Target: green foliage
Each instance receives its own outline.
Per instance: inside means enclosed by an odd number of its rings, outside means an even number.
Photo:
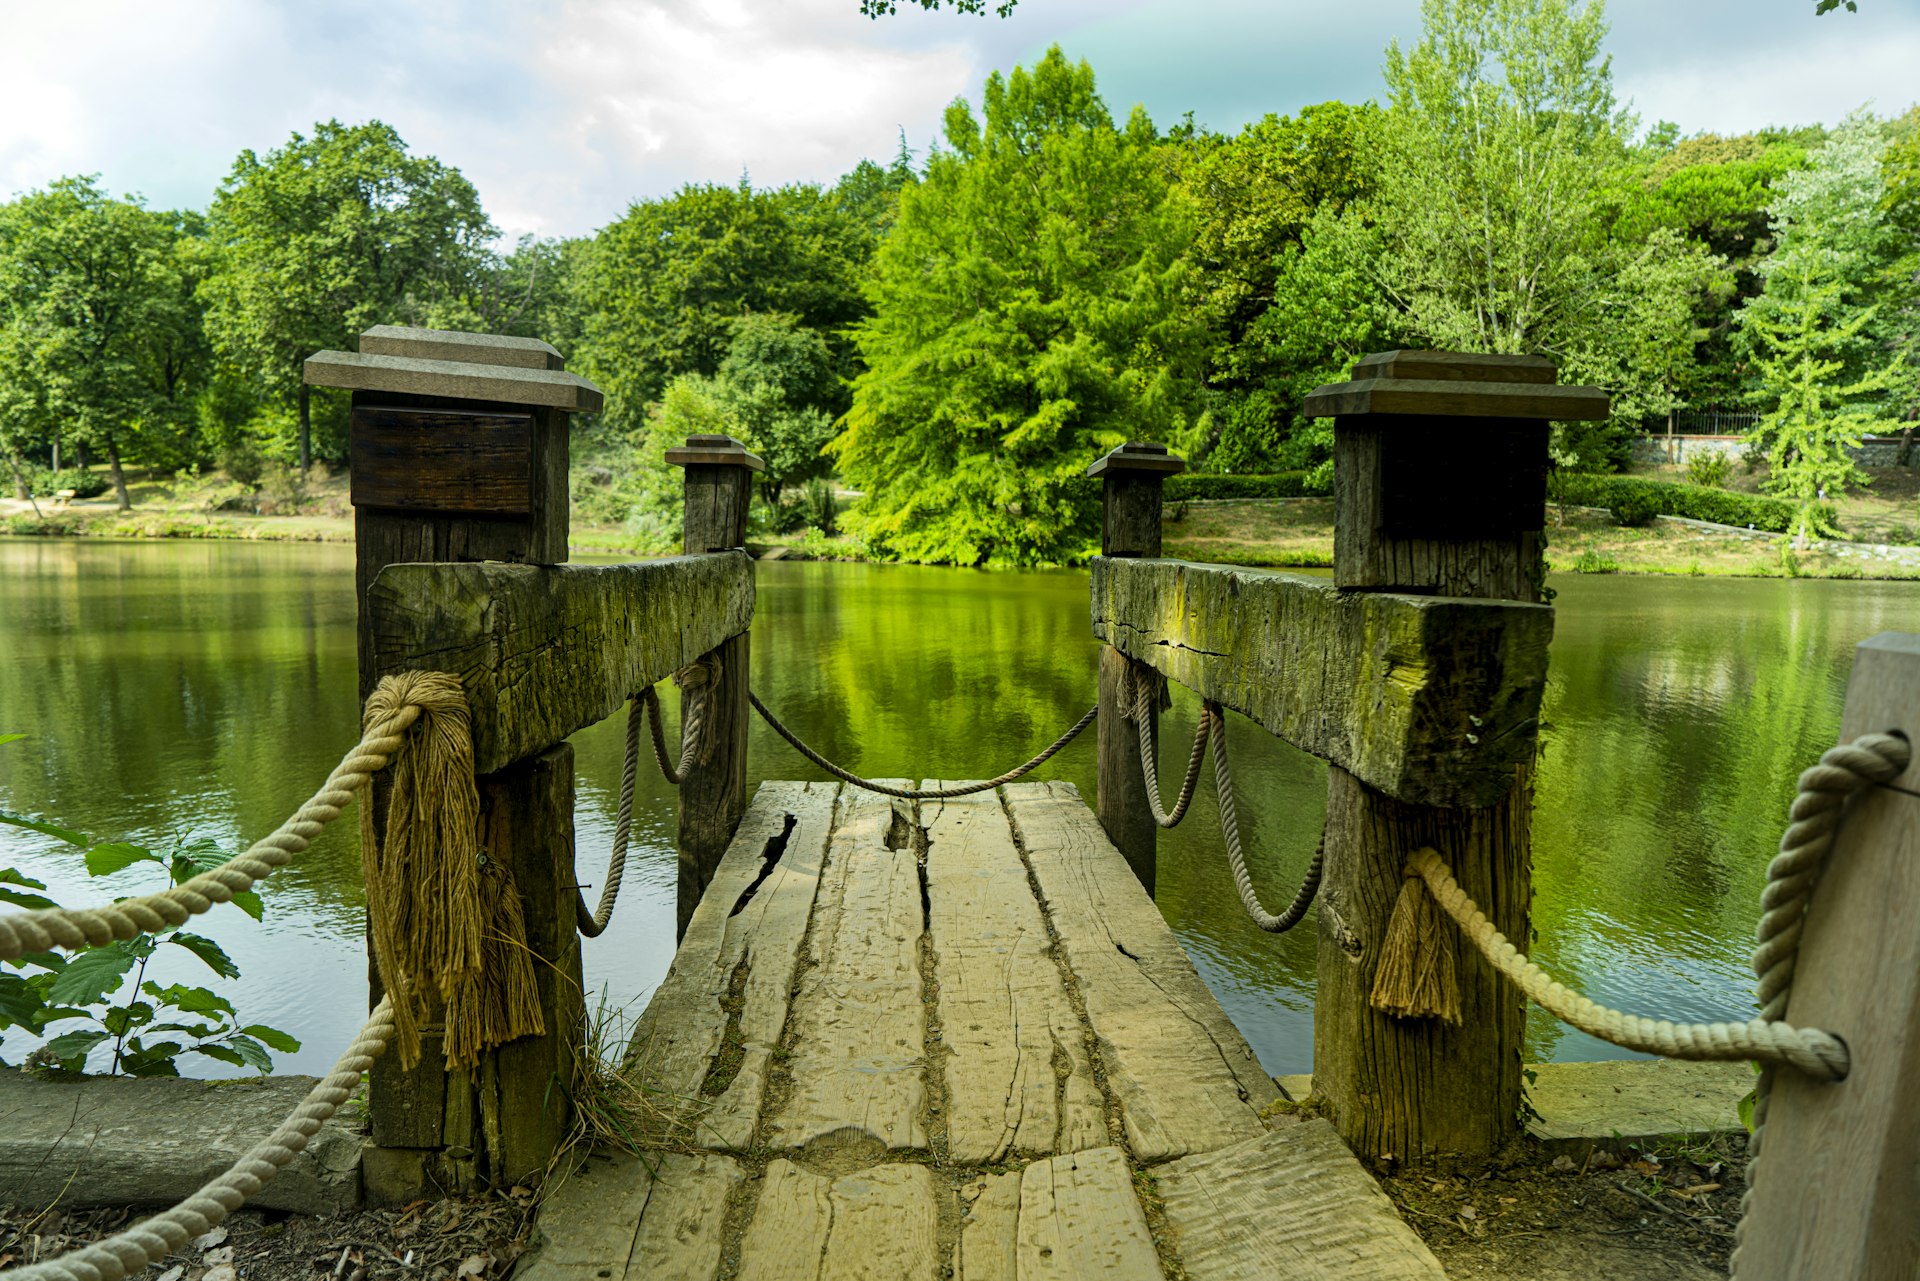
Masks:
[[[739,186],[687,186],[670,198],[635,204],[581,251],[575,283],[584,329],[573,364],[607,392],[606,425],[616,432],[637,437],[650,406],[674,378],[687,373],[712,378],[726,358],[743,315],[780,314],[827,340],[836,377],[850,375],[849,350],[841,332],[865,313],[858,282],[873,247],[875,210],[809,184],[757,191],[743,181]]]
[[[1696,453],[1687,460],[1688,481],[1694,485],[1716,489],[1724,487],[1731,469],[1731,461],[1725,453],[1714,451]]]
[[[1200,499],[1275,499],[1322,495],[1330,491],[1326,487],[1315,484],[1306,470],[1270,474],[1228,475],[1186,473],[1169,477],[1163,484],[1163,499],[1169,502]]]
[[[350,127],[331,120],[263,155],[243,150],[216,195],[209,217],[210,233],[221,252],[201,291],[207,307],[206,324],[217,352],[284,406],[298,401],[302,408],[292,445],[306,465],[309,430],[300,364],[317,349],[354,349],[358,333],[377,323],[416,323],[464,295],[494,233],[473,187],[458,171],[431,157],[411,155],[396,130],[378,121]],[[343,414],[322,418],[321,456],[344,457]]]
[[[849,482],[868,494],[857,511],[860,532],[895,556],[918,562],[1027,564],[1078,559],[1094,547],[1095,510],[1073,496],[1069,485],[1097,455],[1128,439],[1160,440],[1185,449],[1208,432],[1198,392],[1212,336],[1207,316],[1190,305],[1196,278],[1186,254],[1192,235],[1186,203],[1173,199],[1154,128],[1142,110],[1116,129],[1085,63],[1074,66],[1055,47],[1034,67],[987,80],[982,120],[961,100],[946,112],[947,149],[930,156],[924,181],[903,191],[899,219],[878,253],[868,290],[874,314],[853,331],[867,369],[859,375],[843,433],[832,447]]]
[[[817,332],[800,327],[793,317],[781,315],[747,315],[738,320],[717,380],[717,393],[728,417],[736,424],[732,432],[765,460],[766,469],[760,478],[761,493],[770,506],[778,506],[784,488],[824,476],[830,466],[822,451],[833,437],[833,418],[841,407],[842,389],[834,373],[834,360],[827,342]]]
[[[1870,117],[1856,113],[1814,154],[1810,167],[1784,177],[1772,214],[1778,249],[1762,268],[1766,292],[1748,302],[1739,315],[1740,337],[1753,360],[1768,410],[1751,438],[1766,449],[1772,466],[1768,487],[1796,503],[1798,514],[1791,533],[1798,548],[1812,537],[1834,534],[1828,501],[1868,480],[1848,454],[1867,432],[1899,429],[1889,405],[1910,380],[1901,355],[1888,356],[1889,337],[1881,323],[1886,280],[1901,247],[1881,212],[1885,194],[1880,131]]]
[[[179,947],[222,978],[238,978],[240,970],[214,939],[184,929],[170,929],[82,950],[69,957],[41,952],[0,964],[0,1030],[15,1026],[43,1041],[29,1059],[78,1073],[95,1047],[111,1042],[109,1072],[121,1076],[178,1076],[178,1056],[190,1053],[267,1074],[273,1066],[269,1049],[296,1052],[300,1043],[284,1032],[260,1025],[241,1025],[230,1001],[207,988],[175,983],[164,987],[145,977],[151,960],[162,947]],[[213,841],[183,837],[159,852],[127,842],[95,842],[85,834],[0,809],[0,824],[38,832],[82,851],[89,876],[110,877],[140,864],[154,864],[166,870],[168,883],[176,885],[226,860]],[[54,907],[44,883],[12,869],[0,869],[0,903],[25,911]],[[262,909],[257,893],[235,894],[234,903],[258,920]],[[77,1022],[85,1025],[49,1035],[52,1025]]]
[[[1642,524],[1655,515],[1670,515],[1771,532],[1786,532],[1796,519],[1796,506],[1783,500],[1630,477],[1561,472],[1555,472],[1549,487],[1554,502],[1610,509],[1622,524]],[[1620,519],[1623,512],[1638,519]]]
[[[956,13],[982,15],[988,11],[988,0],[910,0],[930,12],[950,5]],[[860,0],[860,12],[865,16],[875,19],[897,13],[899,0]],[[1017,5],[1017,0],[996,0],[992,10],[1001,18],[1009,17]],[[1839,0],[1821,0],[1822,4],[1833,4]],[[1850,8],[1854,0],[1846,0]]]
[[[76,498],[94,498],[106,493],[111,484],[108,477],[91,469],[65,468],[57,472],[36,468],[28,468],[27,475],[31,492],[40,496],[52,496],[63,490],[71,490]]]

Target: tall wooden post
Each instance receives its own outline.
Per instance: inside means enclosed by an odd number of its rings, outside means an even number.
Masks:
[[[1829,1084],[1777,1067],[1746,1213],[1738,1262],[1742,1281],[1840,1277],[1885,1281],[1920,1276],[1920,1129],[1911,1121],[1920,1097],[1920,759],[1919,752],[1902,774],[1855,797],[1849,804],[1807,910],[1785,1019],[1794,1025],[1829,1030],[1846,1043],[1852,1068],[1844,1081]],[[1898,732],[1920,745],[1920,634],[1888,632],[1858,645],[1839,739],[1846,743],[1865,733]]]
[[[563,370],[560,355],[544,341],[380,325],[363,333],[358,353],[322,352],[306,361],[305,383],[353,391],[350,435],[362,700],[375,684],[366,592],[381,570],[394,563],[500,560],[534,564],[564,564],[568,553],[568,413],[599,410],[602,394],[588,382]],[[373,1143],[362,1166],[369,1200],[392,1203],[429,1193],[509,1184],[542,1171],[568,1130],[567,1098],[584,1019],[579,943],[574,920],[572,748],[563,745],[479,779],[483,849],[508,863],[520,892],[547,1033],[498,1047],[473,1072],[445,1070],[440,1026],[423,1027],[421,1062],[407,1071],[393,1054],[377,1059],[369,1088]],[[384,815],[385,785],[377,778],[370,801]],[[371,999],[378,1000],[381,979],[370,964]]]
[[[689,777],[680,785],[676,938],[682,937],[747,807],[746,754],[749,715],[750,635],[743,631],[703,657],[702,662],[718,670],[717,679],[705,693],[708,746]],[[667,462],[685,467],[684,550],[689,555],[732,550],[744,546],[753,475],[764,470],[764,462],[728,435],[696,435],[666,453]],[[683,718],[691,694],[682,694]]]
[[[1508,938],[1529,938],[1531,760],[1516,769],[1513,789],[1503,801],[1481,809],[1447,809],[1396,802],[1337,766],[1330,767],[1325,876],[1319,899],[1318,993],[1315,1007],[1314,1086],[1350,1147],[1363,1156],[1405,1160],[1443,1153],[1489,1154],[1518,1132],[1525,1003],[1476,956],[1458,958],[1462,1022],[1396,1018],[1372,1009],[1368,998],[1408,852],[1429,843],[1443,853],[1463,885]],[[1306,399],[1307,415],[1335,418],[1335,582],[1342,589],[1540,602],[1544,598],[1542,546],[1549,421],[1604,418],[1608,400],[1598,389],[1556,385],[1556,366],[1540,357],[1397,351],[1367,356],[1352,369],[1353,381],[1319,388]]]
[[[1159,681],[1152,669],[1129,658],[1112,646],[1103,644],[1100,655],[1096,810],[1103,829],[1133,869],[1150,897],[1155,891],[1157,859],[1157,829],[1147,800],[1132,702],[1128,697],[1129,669],[1141,679]],[[1103,480],[1102,556],[1124,558],[1159,558],[1162,552],[1162,488],[1165,476],[1183,471],[1186,464],[1162,445],[1129,441],[1090,465],[1087,474]],[[1149,715],[1149,732],[1157,749],[1158,700]]]

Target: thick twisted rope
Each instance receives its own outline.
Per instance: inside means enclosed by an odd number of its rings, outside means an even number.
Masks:
[[[425,678],[453,679],[429,673],[405,673],[382,680],[395,683],[394,696],[400,704],[368,727],[314,795],[275,831],[241,854],[170,889],[95,908],[51,908],[0,915],[0,959],[15,960],[25,954],[59,948],[78,950],[174,927],[251,887],[302,854],[326,826],[335,820],[373,773],[385,768],[422,712],[418,703]]]
[[[1299,890],[1290,905],[1278,916],[1266,911],[1253,887],[1242,849],[1235,808],[1234,789],[1227,752],[1224,710],[1208,701],[1203,704],[1203,727],[1209,730],[1214,756],[1219,813],[1224,841],[1240,899],[1249,917],[1261,930],[1271,933],[1281,933],[1291,929],[1303,919],[1321,884],[1325,844],[1324,830]]]
[[[224,1221],[293,1159],[360,1084],[362,1075],[387,1047],[395,1032],[389,1004],[383,999],[330,1071],[270,1136],[252,1148],[221,1175],[171,1209],[90,1246],[7,1274],[19,1281],[119,1281],[185,1247],[188,1242]]]
[[[1177,826],[1187,812],[1197,784],[1207,745],[1208,713],[1204,708],[1197,726],[1183,783],[1175,805],[1170,813],[1163,808],[1158,781],[1158,765],[1153,743],[1152,718],[1154,695],[1153,682],[1142,678],[1139,668],[1129,663],[1127,679],[1133,690],[1132,706],[1142,772],[1150,811],[1156,824],[1166,830]]]
[[[1820,763],[1803,774],[1779,855],[1770,864],[1753,966],[1760,979],[1761,1016],[1746,1023],[1676,1023],[1626,1014],[1600,1005],[1565,988],[1526,957],[1497,930],[1461,888],[1435,850],[1426,847],[1411,854],[1408,869],[1422,879],[1435,900],[1489,962],[1531,1000],[1564,1022],[1617,1045],[1670,1057],[1701,1060],[1747,1060],[1790,1065],[1824,1082],[1844,1079],[1850,1067],[1847,1046],[1827,1031],[1793,1026],[1783,1021],[1806,905],[1832,842],[1845,800],[1864,786],[1894,777],[1905,768],[1911,750],[1903,740],[1887,735],[1870,735],[1826,752]],[[1756,1139],[1765,1118],[1756,1108]]]
[[[645,701],[653,725],[656,757],[670,781],[677,784],[680,780],[667,770],[660,727],[658,701],[651,686],[629,703],[619,807],[613,844],[598,906],[590,912],[576,890],[576,925],[582,937],[594,938],[603,933],[611,918],[624,875],[630,839],[639,752],[640,704]],[[688,750],[683,756],[683,767],[690,764]],[[683,729],[683,749],[690,742]]]
[[[786,726],[750,691],[749,698],[752,706],[775,731],[812,763],[829,773],[857,787],[880,794],[906,799],[948,799],[986,791],[1016,780],[1041,765],[1074,740],[1097,717],[1098,707],[1090,708],[1078,721],[1035,757],[996,778],[951,789],[901,789],[873,782],[834,764],[808,745]]]

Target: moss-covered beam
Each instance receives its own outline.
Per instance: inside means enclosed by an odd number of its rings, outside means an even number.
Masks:
[[[755,606],[751,562],[742,551],[611,566],[530,566],[493,562],[456,564],[396,564],[381,570],[366,596],[376,673],[381,676],[404,670],[449,671],[460,675],[471,705],[477,772],[486,774],[538,753],[618,710],[628,696],[685,666],[749,627]]]
[[[1158,560],[1098,559],[1093,562],[1092,611],[1094,635],[1208,699],[1244,714],[1286,741],[1337,764],[1396,799],[1425,805],[1478,807],[1494,803],[1511,789],[1516,764],[1532,759],[1553,620],[1551,608],[1533,604],[1337,590],[1329,580]]]

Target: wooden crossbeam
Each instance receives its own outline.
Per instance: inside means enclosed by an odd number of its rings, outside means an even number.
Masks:
[[[376,677],[407,670],[446,670],[460,675],[471,703],[476,772],[485,774],[537,753],[617,711],[627,696],[685,666],[749,627],[755,607],[751,563],[743,551],[610,566],[526,566],[498,562],[390,565],[380,571],[367,593],[367,609]]]
[[[1550,607],[1516,602],[1339,591],[1329,580],[1158,560],[1097,559],[1092,564],[1093,633],[1124,653],[1225,707],[1244,713],[1284,740],[1340,766],[1391,797],[1423,805],[1477,807],[1492,804],[1511,790],[1516,765],[1532,760],[1553,621]]]

